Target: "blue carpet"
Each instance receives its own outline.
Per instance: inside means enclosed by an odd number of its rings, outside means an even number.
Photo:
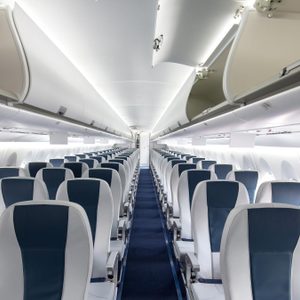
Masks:
[[[148,299],[156,300],[163,299],[178,299],[177,295],[175,282],[170,263],[167,246],[165,240],[164,230],[162,225],[161,218],[154,188],[153,180],[149,169],[141,170],[139,180],[135,208],[127,259],[122,292],[121,300]]]

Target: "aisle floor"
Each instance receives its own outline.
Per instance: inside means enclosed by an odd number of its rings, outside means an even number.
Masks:
[[[165,238],[164,229],[162,225],[161,218],[157,201],[152,177],[149,169],[143,169],[140,174],[135,207],[131,234],[129,246],[122,293],[121,299],[127,300],[140,299],[151,299],[155,300],[164,299],[178,299],[175,283]]]

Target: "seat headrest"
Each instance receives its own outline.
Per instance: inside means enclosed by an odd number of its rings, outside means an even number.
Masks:
[[[25,176],[23,169],[16,167],[1,167],[0,170],[0,179],[8,177]]]
[[[299,242],[300,228],[300,208],[295,206],[280,204],[253,204],[234,209],[230,214],[225,225],[221,246],[221,262],[222,276],[226,299],[236,300],[245,299],[291,299],[299,295],[300,287],[298,283],[300,278],[299,268],[300,248]]]
[[[255,202],[258,203],[282,203],[300,206],[300,182],[284,181],[269,181],[261,184],[258,190]]]
[[[51,167],[53,166],[49,163],[45,162],[29,162],[26,166],[26,168],[28,171],[30,177],[35,177],[38,171],[43,168],[47,167]]]
[[[218,179],[225,179],[228,173],[233,170],[233,166],[230,164],[219,164],[215,163],[217,164],[213,164],[208,168],[212,170],[217,174]]]
[[[205,169],[205,170],[209,169],[210,166],[217,163],[215,160],[202,160],[198,162],[199,166],[201,169]]]
[[[92,168],[94,169],[89,169],[84,175],[85,177],[85,175],[90,178],[96,178],[104,180],[111,186],[112,182],[112,178],[114,173],[117,173],[117,171],[113,169],[107,168]]]
[[[61,167],[63,165],[64,161],[65,160],[60,158],[56,158],[54,159],[50,159],[49,161],[53,166],[54,167]]]
[[[229,180],[235,180],[240,182],[244,184],[248,192],[250,201],[252,203],[254,202],[255,192],[257,187],[258,179],[258,172],[253,170],[238,170],[236,171],[232,171],[227,174],[226,179]]]
[[[19,202],[40,199],[47,199],[49,198],[47,190],[45,184],[41,181],[37,179],[33,178],[25,177],[11,177],[9,178],[4,178],[0,180],[0,206],[2,206],[2,209],[11,205]]]
[[[100,165],[101,169],[102,167],[105,168],[110,168],[115,170],[119,172],[120,168],[120,165],[117,163],[101,163]]]

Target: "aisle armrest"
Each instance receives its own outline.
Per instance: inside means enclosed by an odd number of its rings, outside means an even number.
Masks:
[[[181,224],[180,219],[173,219],[173,226],[172,224],[173,232],[173,240],[175,241],[181,239]]]
[[[197,258],[194,253],[190,252],[189,252],[185,254],[185,276],[187,285],[196,281],[196,278],[197,274],[200,270],[200,266]]]
[[[117,284],[118,280],[118,269],[119,253],[116,251],[112,251],[109,255],[106,266],[107,270],[107,276],[110,281],[116,284]]]

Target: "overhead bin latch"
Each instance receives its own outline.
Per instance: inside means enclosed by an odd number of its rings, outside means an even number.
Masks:
[[[256,0],[255,7],[257,11],[262,13],[266,15],[270,18],[272,18],[274,13],[277,9],[279,4],[282,3],[282,0]]]
[[[153,48],[156,52],[160,50],[163,42],[163,35],[161,34],[160,36],[154,39]]]

